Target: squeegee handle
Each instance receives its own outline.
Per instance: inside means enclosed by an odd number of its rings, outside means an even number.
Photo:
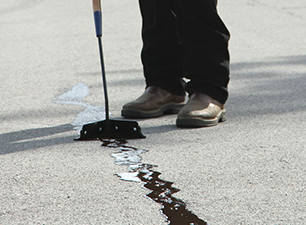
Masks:
[[[101,1],[99,0],[93,0],[93,8],[95,24],[96,31],[96,35],[97,37],[101,37],[102,35],[102,16],[101,5]]]

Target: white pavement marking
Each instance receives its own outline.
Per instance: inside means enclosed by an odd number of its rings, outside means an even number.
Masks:
[[[146,152],[149,150],[142,149],[138,149],[130,147],[126,147],[122,146],[123,147],[117,148],[121,151],[110,155],[115,158],[115,162],[113,162],[117,165],[124,165],[128,166],[129,173],[117,173],[116,175],[120,177],[122,181],[123,180],[128,181],[140,182],[142,181],[138,178],[139,170],[143,169],[145,164],[141,164],[141,154]]]
[[[55,100],[53,102],[60,104],[76,105],[81,106],[85,108],[85,110],[76,115],[76,117],[72,124],[74,127],[74,129],[79,131],[81,130],[83,125],[89,123],[91,123],[105,119],[105,108],[101,106],[98,106],[83,102],[82,100],[89,94],[89,88],[83,83],[78,83],[70,90],[67,92],[61,95]]]

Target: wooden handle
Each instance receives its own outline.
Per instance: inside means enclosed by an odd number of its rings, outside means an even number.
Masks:
[[[101,4],[100,0],[93,0],[93,12],[100,11],[101,13]]]

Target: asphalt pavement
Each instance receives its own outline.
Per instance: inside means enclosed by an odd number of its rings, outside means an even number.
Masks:
[[[175,126],[176,115],[167,115],[160,118],[137,120],[147,139],[128,140],[128,149],[103,147],[100,141],[80,142],[74,141],[82,124],[104,119],[104,104],[97,39],[95,35],[91,1],[0,0],[0,87],[1,91],[0,112],[0,225],[39,224],[112,224],[129,225],[168,224],[166,217],[160,213],[165,204],[147,196],[153,190],[145,186],[146,182],[132,173],[133,166],[143,164],[151,167],[143,170],[159,176],[160,181],[173,187],[172,199],[186,205],[186,210],[211,225],[263,224],[306,225],[306,153],[306,103],[305,99],[306,75],[306,4],[305,0],[279,1],[249,0],[219,1],[217,9],[231,33],[230,49],[231,55],[231,79],[229,87],[230,96],[226,106],[228,120],[215,127],[195,129],[180,129]],[[140,34],[141,20],[137,1],[103,0],[103,43],[111,113],[111,118],[119,118],[122,105],[138,97],[144,91],[144,82],[140,60],[141,40]],[[125,158],[125,151],[129,153],[128,163]]]

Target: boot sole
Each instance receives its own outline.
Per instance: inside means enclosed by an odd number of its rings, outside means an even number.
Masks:
[[[176,126],[179,127],[186,128],[190,128],[207,127],[216,126],[219,122],[223,122],[226,121],[226,110],[222,110],[216,118],[212,119],[203,119],[199,118],[185,117],[177,118],[176,122]]]
[[[148,111],[137,110],[129,109],[122,109],[121,113],[121,117],[122,116],[126,118],[152,118],[161,116],[165,114],[177,114],[180,110],[185,104],[183,103],[169,103],[156,110]]]

